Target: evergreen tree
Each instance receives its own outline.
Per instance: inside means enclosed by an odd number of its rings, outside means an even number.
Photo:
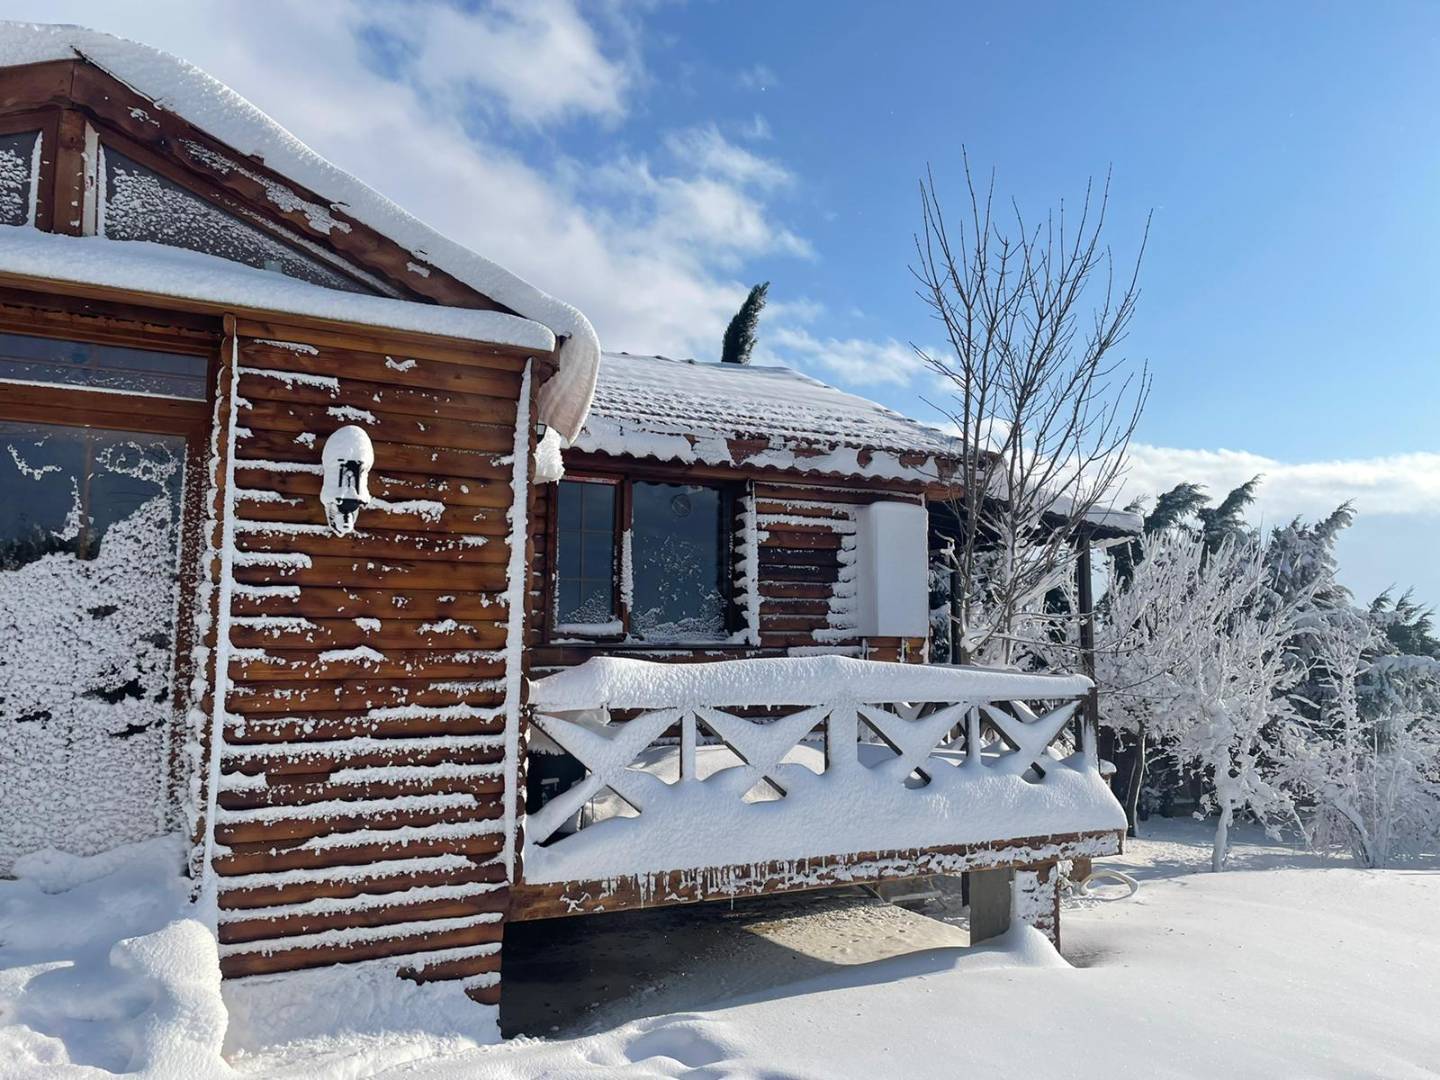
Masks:
[[[1185,482],[1158,496],[1154,508],[1142,518],[1142,537],[1160,535],[1173,528],[1183,528],[1185,520],[1205,506],[1208,502],[1202,485]],[[1122,583],[1130,580],[1135,566],[1143,557],[1143,538],[1138,538],[1127,543],[1115,545],[1111,550],[1118,577]],[[1136,500],[1127,509],[1138,513],[1142,506],[1141,500]]]
[[[1380,627],[1395,653],[1402,655],[1440,658],[1440,640],[1435,635],[1432,609],[1423,607],[1413,599],[1413,590],[1407,590],[1397,599],[1392,596],[1392,589],[1386,589],[1370,604],[1369,612],[1374,622]]]
[[[729,324],[724,336],[721,359],[723,363],[748,364],[756,339],[756,332],[759,316],[765,305],[769,286],[769,281],[754,285],[738,311]]]
[[[1272,588],[1282,597],[1288,598],[1313,586],[1313,605],[1324,611],[1350,606],[1350,592],[1336,580],[1338,564],[1334,549],[1340,533],[1352,523],[1355,515],[1352,504],[1345,502],[1324,519],[1314,524],[1307,523],[1297,516],[1289,525],[1273,530],[1267,556],[1272,574]]]
[[[1198,507],[1195,512],[1199,518],[1207,549],[1213,553],[1227,540],[1240,542],[1254,538],[1254,532],[1245,524],[1243,515],[1245,508],[1253,502],[1262,477],[1258,475],[1231,491],[1216,508]]]
[[[1203,485],[1185,482],[1158,497],[1154,508],[1143,518],[1143,530],[1146,535],[1158,533],[1170,528],[1180,526],[1187,517],[1199,513],[1209,502],[1205,495]]]

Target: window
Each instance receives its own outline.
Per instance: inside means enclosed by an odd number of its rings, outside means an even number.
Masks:
[[[0,380],[57,384],[202,401],[206,399],[207,367],[205,358],[126,347],[0,333]]]
[[[33,131],[29,132],[0,134],[0,225],[22,226],[33,223],[35,192],[35,174],[41,133]]]
[[[690,484],[624,480],[600,481],[569,479],[558,484],[553,629],[557,635],[612,638],[651,643],[691,643],[723,641],[729,637],[729,587],[731,499],[725,488]]]
[[[171,734],[180,718],[174,691],[183,689],[189,631],[180,629],[185,593],[181,586],[182,508],[187,442],[184,436],[0,420],[0,625],[6,637],[0,669],[0,843],[0,875],[9,872],[16,855],[51,847],[85,854],[155,835],[166,828],[158,795],[166,789]]]
[[[560,484],[558,500],[559,532],[556,585],[556,628],[558,632],[577,631],[618,634],[622,631],[616,607],[615,580],[616,484],[565,481]]]
[[[292,247],[142,165],[107,145],[102,147],[103,179],[98,231],[109,239],[147,241],[209,254],[260,269],[271,270],[324,287],[355,292],[365,291],[355,280]]]
[[[726,562],[726,535],[719,488],[649,482],[633,484],[631,549],[633,592],[631,607],[631,636],[641,640],[684,641],[716,640],[726,637],[726,598],[721,568]]]

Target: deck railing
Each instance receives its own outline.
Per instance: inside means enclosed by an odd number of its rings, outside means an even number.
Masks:
[[[526,881],[593,880],[625,875],[968,844],[1123,827],[1123,815],[1099,776],[1093,735],[1067,733],[1090,683],[1083,676],[1036,676],[984,670],[816,657],[670,665],[600,658],[532,685],[533,724],[540,737],[583,764],[585,775],[526,819]]]

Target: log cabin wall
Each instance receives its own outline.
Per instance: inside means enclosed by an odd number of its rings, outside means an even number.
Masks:
[[[883,660],[923,662],[926,638],[864,637],[856,628],[854,563],[857,510],[875,501],[924,501],[919,493],[879,484],[800,474],[660,466],[639,460],[566,453],[567,469],[592,473],[611,472],[672,482],[727,482],[744,491],[739,514],[755,513],[759,634],[758,643],[693,646],[552,642],[545,632],[547,608],[551,603],[555,484],[536,485],[533,527],[536,538],[531,566],[527,641],[533,653],[536,675],[579,663],[595,655],[626,655],[659,660],[692,661],[829,652]],[[745,524],[737,522],[734,535],[736,565],[744,559]],[[747,596],[733,596],[732,601],[744,608]]]
[[[218,415],[223,425],[233,385],[233,472],[226,476],[224,445],[215,466],[229,493],[216,520],[221,630],[229,640],[221,738],[213,743],[212,864],[217,877],[222,971],[237,976],[384,957],[404,957],[402,972],[418,978],[465,977],[480,1001],[498,997],[499,944],[513,853],[515,769],[505,753],[518,735],[522,653],[516,638],[507,650],[507,589],[513,539],[525,537],[526,514],[511,511],[531,469],[532,403],[526,398],[517,478],[517,402],[534,392],[527,358],[518,350],[328,333],[291,325],[241,322],[222,359]],[[334,536],[319,501],[323,441],[335,429],[351,423],[364,427],[376,447],[368,505],[349,536]]]

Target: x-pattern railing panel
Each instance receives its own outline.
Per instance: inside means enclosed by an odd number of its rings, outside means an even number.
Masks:
[[[905,785],[917,773],[927,784],[939,769],[983,770],[1009,776],[1042,775],[1059,762],[1047,752],[1075,714],[1080,702],[1073,699],[1038,713],[1021,700],[940,702],[838,703],[803,706],[787,714],[758,720],[715,706],[652,709],[624,722],[609,723],[608,710],[575,715],[537,711],[534,723],[561,748],[585,766],[587,775],[527,818],[527,834],[532,842],[542,843],[564,830],[586,805],[609,790],[638,814],[662,813],[669,800],[682,799],[696,782],[741,801],[760,783],[782,798],[788,797],[785,770],[806,767],[786,758],[818,730],[824,735],[824,773],[839,777],[864,769],[879,780]],[[678,781],[672,786],[641,765],[642,755],[678,726]],[[736,758],[702,780],[697,767],[703,731],[711,734]],[[867,732],[873,733],[894,757],[865,764],[857,751]],[[1093,739],[1084,744],[1083,767],[1094,766]],[[991,746],[983,742],[986,727],[999,737]]]

